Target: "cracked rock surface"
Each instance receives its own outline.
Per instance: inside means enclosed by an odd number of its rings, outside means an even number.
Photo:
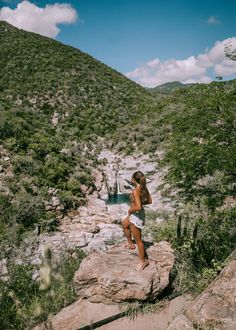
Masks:
[[[87,298],[90,302],[117,303],[124,301],[135,300],[143,301],[147,300],[151,301],[157,298],[169,284],[169,275],[175,261],[174,252],[169,243],[165,241],[161,241],[148,248],[147,252],[150,264],[142,271],[136,271],[135,266],[138,264],[139,260],[137,251],[132,251],[125,248],[121,245],[117,245],[104,252],[101,251],[92,253],[82,261],[78,270],[74,276],[74,285],[78,298]]]

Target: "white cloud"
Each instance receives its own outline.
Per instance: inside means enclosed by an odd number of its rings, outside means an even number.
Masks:
[[[230,76],[236,73],[236,61],[233,61],[227,58],[224,53],[224,49],[225,45],[230,43],[235,50],[236,46],[236,37],[235,37],[215,42],[214,46],[210,49],[205,50],[205,52],[200,54],[197,56],[191,56],[182,60],[170,59],[165,61],[161,61],[157,58],[151,60],[132,71],[127,73],[126,76],[131,79],[146,87],[152,87],[166,83],[166,82],[177,81],[184,83],[210,83],[212,80],[209,74],[209,69],[213,70],[216,76]]]
[[[234,74],[236,74],[236,63],[231,60],[225,59],[227,60],[222,61],[222,63],[220,63],[216,64],[215,69],[216,74],[220,76],[230,76]]]
[[[206,23],[210,25],[215,25],[220,24],[220,20],[215,16],[211,16],[207,19]]]
[[[77,13],[75,9],[71,5],[66,3],[62,4],[56,3],[51,5],[47,5],[43,8],[38,7],[34,4],[25,0],[20,2],[14,10],[8,7],[3,7],[0,11],[0,20],[5,21],[19,28],[29,31],[38,33],[45,36],[52,37],[56,37],[60,30],[58,27],[58,24],[65,23],[69,24],[75,22],[77,18]]]

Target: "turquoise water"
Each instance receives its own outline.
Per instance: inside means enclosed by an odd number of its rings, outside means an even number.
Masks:
[[[126,193],[122,194],[119,194],[110,196],[106,201],[106,204],[121,204],[123,203],[130,204],[130,194]]]

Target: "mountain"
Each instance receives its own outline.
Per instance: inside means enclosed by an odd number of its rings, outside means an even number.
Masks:
[[[187,88],[193,85],[194,84],[183,84],[177,81],[172,81],[174,82],[169,82],[155,87],[153,88],[148,88],[147,90],[151,93],[155,95],[159,95],[161,94],[168,95],[174,91],[180,88]]]
[[[1,55],[0,66],[0,106],[8,105],[33,110],[37,112],[42,111],[52,116],[55,109],[60,115],[74,111],[80,114],[81,129],[85,128],[88,117],[103,126],[100,132],[93,127],[96,132],[102,134],[107,131],[111,131],[119,124],[125,123],[138,114],[140,107],[151,100],[150,95],[139,85],[131,81],[121,74],[79,50],[43,36],[18,29],[3,21],[0,24],[0,51]]]

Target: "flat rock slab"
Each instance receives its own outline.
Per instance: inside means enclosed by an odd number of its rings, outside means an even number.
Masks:
[[[186,316],[182,314],[183,315],[179,315],[170,325],[167,329],[168,330],[194,330],[193,324]],[[200,329],[202,329],[201,327]]]
[[[191,303],[193,299],[190,295],[184,295],[175,298],[170,301],[166,301],[161,308],[152,313],[144,314],[140,313],[133,318],[128,316],[120,318],[108,324],[99,327],[99,330],[131,330],[145,330],[143,329],[152,330],[166,330],[169,324],[177,315],[182,313],[185,308]],[[182,328],[182,330],[186,330],[188,329]]]
[[[92,324],[103,320],[107,318],[112,317],[123,312],[118,305],[105,305],[101,303],[90,303],[87,299],[83,299],[77,301],[70,305],[62,309],[59,313],[54,316],[49,320],[38,325],[31,330],[78,330],[83,327],[87,326],[92,328]]]
[[[150,264],[142,271],[136,271],[135,268],[139,261],[137,253],[118,245],[105,252],[96,252],[92,253],[82,261],[78,270],[75,274],[73,279],[76,292],[79,298],[88,298],[91,302],[116,303],[133,300],[145,301],[147,300],[152,301],[158,297],[169,284],[169,274],[173,266],[175,258],[173,250],[168,242],[162,241],[151,246],[147,251]]]

